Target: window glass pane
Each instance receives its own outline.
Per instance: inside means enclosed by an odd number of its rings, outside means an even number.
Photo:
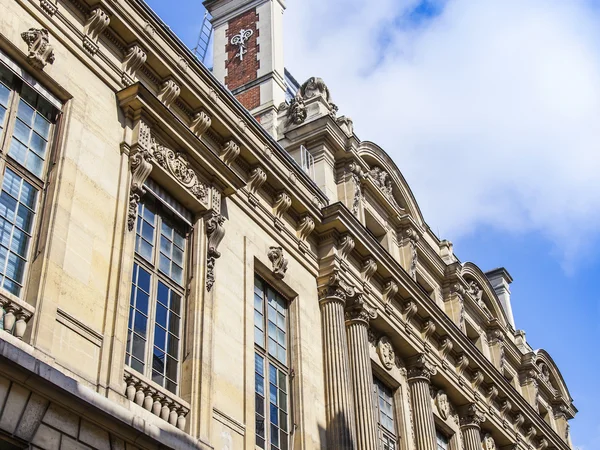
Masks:
[[[27,158],[25,166],[33,173],[37,176],[41,177],[43,169],[44,161],[38,156],[32,152],[28,152]]]
[[[17,112],[17,117],[21,119],[25,123],[29,126],[32,124],[34,115],[34,109],[22,100],[20,100]]]
[[[47,138],[49,134],[50,126],[50,124],[48,120],[47,120],[39,114],[36,114],[36,116],[34,122],[34,128],[42,137]]]
[[[22,144],[27,145],[29,142],[30,128],[24,123],[20,120],[16,120],[14,129],[13,133],[13,137],[19,140]]]
[[[8,105],[8,101],[10,94],[10,89],[4,85],[5,84],[0,83],[0,104],[6,106]]]
[[[153,351],[153,357],[152,366],[153,370],[157,372],[162,378],[164,373],[165,367],[165,353],[159,349],[155,347]],[[161,380],[161,385],[163,384]]]
[[[20,164],[24,164],[26,159],[27,153],[27,146],[14,139],[13,139],[8,153],[12,157]]]

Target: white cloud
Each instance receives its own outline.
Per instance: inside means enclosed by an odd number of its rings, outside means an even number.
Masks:
[[[416,28],[402,18],[419,2],[412,0],[289,0],[286,15],[286,65],[300,82],[312,75],[324,78],[342,114],[352,116],[359,138],[376,142],[393,157],[415,194],[429,224],[445,238],[455,239],[466,235],[479,226],[491,226],[507,232],[538,232],[552,240],[567,266],[590,247],[589,240],[598,238],[600,217],[600,14],[587,0],[449,0],[440,15]]]

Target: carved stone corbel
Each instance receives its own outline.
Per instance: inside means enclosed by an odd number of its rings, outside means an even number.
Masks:
[[[315,225],[314,219],[309,215],[305,214],[298,223],[297,233],[299,241],[298,244],[300,250],[304,252],[307,250],[307,246],[306,241],[314,229]]]
[[[525,419],[524,415],[520,412],[518,412],[514,415],[513,419],[513,423],[516,430],[519,430],[523,423],[524,423]]]
[[[238,144],[232,140],[228,140],[222,149],[220,156],[224,163],[229,166],[233,163],[240,153],[240,148]]]
[[[436,329],[436,326],[432,319],[427,319],[424,323],[421,331],[425,349],[428,351],[431,349],[431,345],[430,345],[429,341]]]
[[[469,358],[465,355],[467,354],[461,353],[457,358],[456,362],[456,366],[459,382],[459,384],[464,385],[464,376],[463,376],[466,369],[469,364]]]
[[[454,344],[450,337],[447,335],[441,339],[440,344],[440,355],[442,359],[442,365],[444,368],[448,368],[448,363],[447,358],[449,354],[452,350]]]
[[[146,53],[136,42],[127,49],[122,65],[122,83],[126,86],[133,84],[137,79],[137,73],[146,61],[147,57]]]
[[[248,200],[253,206],[257,206],[259,201],[256,195],[257,192],[266,181],[267,179],[267,174],[261,167],[257,166],[251,170],[247,185],[248,193]]]
[[[500,412],[503,420],[502,421],[503,427],[506,428],[508,427],[508,421],[511,417],[512,404],[509,399],[505,399],[500,402]]]
[[[273,206],[273,213],[275,217],[274,220],[274,224],[277,229],[282,230],[283,226],[282,218],[285,213],[291,207],[292,201],[290,196],[285,191],[281,191],[276,194]]]
[[[340,262],[342,269],[347,270],[348,266],[347,262],[347,258],[354,248],[355,246],[355,242],[351,235],[345,234],[339,238],[337,249],[337,255],[340,260]]]
[[[420,238],[419,233],[413,228],[405,228],[401,234],[402,241],[401,242],[401,246],[408,246],[410,253],[410,260],[409,265],[407,271],[411,277],[416,280],[418,257],[417,244]]]
[[[172,79],[170,78],[163,81],[160,86],[158,94],[158,99],[168,108],[172,105],[179,96],[181,91],[180,86]]]
[[[99,48],[98,43],[99,37],[108,26],[110,22],[110,18],[107,12],[99,6],[97,6],[89,14],[84,28],[83,45],[84,49],[92,55],[96,54]]]
[[[206,288],[210,293],[215,281],[215,265],[216,261],[221,255],[217,249],[225,234],[225,230],[223,226],[225,219],[222,215],[213,212],[211,214],[206,222],[207,246],[207,258],[206,281]]]
[[[403,311],[404,315],[405,323],[405,328],[408,333],[412,332],[411,324],[411,320],[413,316],[417,313],[418,309],[417,305],[414,300],[409,299],[405,302]]]
[[[491,409],[493,408],[494,401],[497,396],[498,396],[499,392],[496,386],[492,384],[492,385],[488,387],[486,395],[486,399]]]
[[[288,261],[283,255],[283,251],[282,247],[278,246],[270,246],[267,256],[270,262],[271,262],[273,275],[278,279],[283,279],[287,270]]]
[[[383,293],[383,302],[385,310],[388,314],[392,312],[392,301],[398,293],[399,287],[397,283],[393,280],[389,280],[384,284]]]
[[[484,379],[484,375],[482,371],[480,369],[476,369],[472,374],[472,386],[476,397],[479,397],[479,388],[482,383]]]
[[[49,42],[49,33],[47,29],[43,28],[38,29],[34,28],[31,28],[27,31],[20,34],[22,38],[28,46],[28,51],[27,60],[30,65],[37,69],[41,70],[48,64],[53,64],[55,59],[53,46]]]
[[[211,123],[212,122],[210,117],[204,110],[200,110],[195,113],[190,126],[191,131],[199,138],[206,132],[210,129]]]
[[[377,263],[372,257],[368,257],[363,261],[361,269],[361,273],[363,282],[363,289],[366,293],[370,293],[372,289],[369,284],[370,280],[377,270]]]

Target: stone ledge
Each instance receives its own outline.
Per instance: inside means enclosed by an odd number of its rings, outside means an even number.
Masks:
[[[10,377],[15,378],[32,390],[60,404],[68,405],[70,410],[92,418],[94,411],[98,416],[98,421],[126,436],[139,446],[176,448],[180,450],[213,450],[212,446],[193,437],[162,420],[157,417],[155,422],[142,417],[103,396],[64,374],[47,363],[33,356],[36,349],[5,333],[0,333],[0,370]]]

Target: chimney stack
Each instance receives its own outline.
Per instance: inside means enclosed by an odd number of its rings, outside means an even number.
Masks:
[[[285,7],[285,0],[205,0],[204,5],[212,17],[214,58],[213,65],[213,73],[272,135],[276,137],[277,108],[285,101],[286,86],[284,78],[283,47],[283,14]]]
[[[516,329],[512,310],[509,285],[511,284],[513,280],[511,276],[505,268],[501,267],[487,272],[485,273],[496,294],[498,297],[510,323],[514,329]]]

